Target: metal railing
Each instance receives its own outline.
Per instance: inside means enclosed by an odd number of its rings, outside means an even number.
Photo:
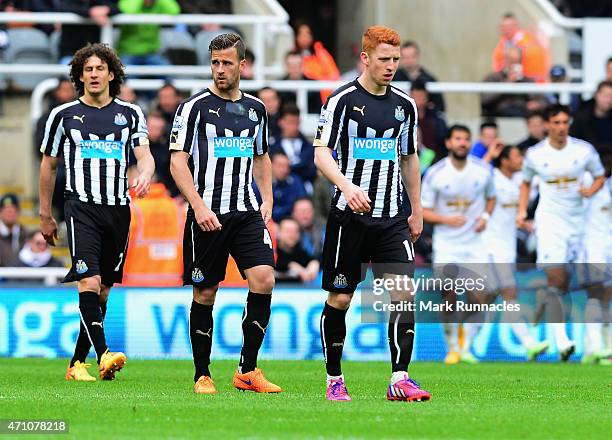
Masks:
[[[273,11],[273,15],[244,15],[236,14],[228,15],[224,14],[214,15],[190,14],[171,15],[155,14],[121,14],[111,17],[108,24],[101,27],[101,42],[106,43],[113,46],[113,27],[120,25],[133,24],[148,24],[171,25],[181,24],[192,25],[213,24],[249,26],[253,27],[253,41],[248,41],[248,45],[256,55],[254,66],[254,74],[256,79],[261,80],[270,75],[279,75],[282,71],[282,67],[279,63],[273,64],[266,64],[266,40],[272,42],[277,38],[279,34],[294,35],[288,23],[289,18],[287,13],[273,0],[258,0],[265,2],[268,9]],[[91,20],[72,13],[0,12],[0,23],[71,24],[94,24]],[[206,76],[206,71],[196,66],[131,66],[128,73],[140,75],[152,74],[161,75]],[[15,73],[19,74],[36,73],[61,74],[65,72],[66,66],[58,64],[54,65],[42,65],[24,64],[14,65],[2,64],[0,68],[0,73]]]
[[[59,268],[43,267],[39,268],[23,267],[0,267],[0,279],[15,280],[41,280],[48,286],[57,285],[58,281],[63,280],[68,271],[66,268]],[[0,289],[2,285],[0,282]]]
[[[426,84],[429,92],[438,93],[496,93],[519,94],[539,94],[558,93],[560,102],[566,104],[570,103],[571,94],[589,94],[594,92],[597,84],[579,83],[514,83],[462,82],[430,82]],[[308,92],[330,89],[334,89],[344,83],[332,81],[324,81],[244,80],[239,83],[242,90],[257,90],[265,86],[271,87],[279,91],[290,91],[296,93],[296,103],[302,115],[302,128],[305,134],[314,134],[319,114],[308,114]],[[53,77],[38,84],[31,96],[31,121],[34,125],[46,110],[43,104],[45,94],[57,86],[58,80]],[[179,89],[192,94],[209,86],[211,81],[188,79],[178,79],[171,82]],[[131,79],[126,83],[135,90],[158,90],[163,84],[164,80]],[[410,87],[410,82],[398,82],[393,85],[407,92]]]

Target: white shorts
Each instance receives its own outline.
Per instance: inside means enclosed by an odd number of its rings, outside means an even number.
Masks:
[[[579,226],[572,225],[562,221],[555,217],[543,215],[537,218],[536,225],[537,257],[537,265],[549,265],[573,263],[577,262],[580,256],[581,251],[582,231]]]
[[[444,279],[449,278],[455,279],[462,278],[468,280],[474,280],[475,284],[479,284],[478,280],[490,291],[488,285],[491,278],[490,271],[490,266],[487,259],[487,254],[481,246],[466,247],[459,249],[445,249],[434,252],[433,256],[434,274],[436,277]]]
[[[601,237],[587,237],[584,242],[579,260],[579,264],[576,265],[576,272],[579,283],[586,285],[594,283],[604,282],[608,286],[612,281],[612,240],[610,236],[603,236]]]
[[[516,256],[507,255],[503,256],[499,254],[489,254],[489,262],[487,274],[487,287],[492,292],[497,290],[516,286],[515,271],[516,273],[516,263],[515,265]]]

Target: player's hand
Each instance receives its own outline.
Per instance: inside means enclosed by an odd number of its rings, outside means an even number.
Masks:
[[[589,198],[593,196],[594,193],[589,190],[591,189],[587,188],[581,187],[579,189],[579,193],[585,198]]]
[[[466,223],[466,218],[462,215],[455,215],[447,217],[447,218],[445,223],[449,226],[456,228],[458,228],[462,226]]]
[[[270,201],[262,201],[261,205],[260,206],[260,212],[262,216],[264,222],[266,227],[271,219],[272,211],[272,202]]]
[[[517,228],[522,229],[526,229],[526,224],[525,226],[527,215],[526,213],[521,213],[519,212],[516,217],[515,223]]]
[[[350,182],[342,189],[342,190],[348,205],[353,212],[358,214],[365,213],[369,212],[371,209],[370,205],[371,201],[367,194],[358,186]]]
[[[55,247],[55,242],[58,238],[58,226],[56,220],[51,216],[41,216],[40,229],[43,236],[48,244]]]
[[[142,174],[140,174],[135,180],[133,186],[135,193],[137,197],[142,198],[146,196],[150,190],[151,178]]]
[[[475,232],[479,233],[485,230],[487,224],[487,220],[483,218],[479,218],[476,224],[475,228]]]
[[[423,218],[422,211],[414,211],[414,209],[408,220],[408,224],[412,242],[415,243],[421,235],[423,228]]]
[[[216,231],[220,230],[222,226],[217,217],[215,213],[207,207],[205,206],[194,211],[196,221],[200,227],[203,231],[208,232]]]
[[[109,21],[109,16],[110,10],[109,6],[103,5],[97,5],[99,6],[94,6],[89,9],[89,14],[91,19],[99,26],[105,26]]]

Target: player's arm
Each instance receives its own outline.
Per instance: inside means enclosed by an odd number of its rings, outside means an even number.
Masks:
[[[134,152],[137,162],[138,175],[134,181],[134,189],[137,197],[144,197],[148,194],[155,169],[155,163],[148,144],[148,138],[146,142],[141,140],[141,144],[138,147],[134,148]]]
[[[600,158],[594,147],[591,146],[590,151],[589,159],[587,163],[587,169],[594,178],[593,182],[590,188],[585,188],[581,187],[579,191],[582,196],[586,198],[590,198],[592,196],[602,188],[605,182],[605,178],[604,173],[605,171]]]
[[[263,201],[260,206],[260,210],[265,224],[267,225],[271,218],[273,205],[272,184],[272,180],[271,161],[268,153],[261,155],[255,155],[253,159],[253,177],[256,183]]]
[[[527,212],[529,201],[529,197],[531,189],[531,182],[527,181],[524,181],[521,183],[519,196],[518,211],[516,219],[516,226],[519,228],[524,228],[527,217]]]
[[[170,138],[170,143],[169,148],[171,152],[170,169],[171,174],[179,190],[194,211],[195,219],[201,229],[207,232],[221,229],[221,225],[216,215],[204,202],[196,190],[191,172],[189,168],[189,159],[191,155],[192,148],[198,148],[197,142],[193,142],[197,134],[197,126],[192,130],[188,130],[187,125],[192,112],[197,113],[193,115],[192,120],[197,120],[196,115],[199,110],[192,105],[187,111],[182,103],[177,110],[174,120]]]
[[[488,178],[484,190],[484,195],[486,199],[485,210],[481,215],[476,224],[475,231],[478,233],[482,232],[486,227],[488,221],[493,213],[495,207],[496,201],[496,191],[494,181],[494,177],[493,170],[491,167],[491,171],[488,175]]]
[[[423,178],[421,197],[423,209],[423,220],[433,225],[442,224],[454,227],[459,227],[465,224],[466,220],[464,216],[460,215],[447,216],[436,212],[434,208],[436,201],[437,194],[433,179],[433,173],[430,168]]]
[[[256,183],[262,199],[260,207],[260,212],[266,226],[272,217],[273,205],[272,178],[272,172],[271,161],[268,152],[268,116],[264,107],[263,112],[259,127],[258,134],[255,139],[253,161],[253,177]]]
[[[338,188],[343,193],[348,205],[353,212],[358,213],[370,212],[370,205],[371,201],[366,193],[358,186],[354,184],[343,175],[332,155],[332,150],[335,149],[340,137],[340,123],[342,111],[346,104],[340,99],[332,95],[321,110],[318,129],[314,142],[315,152],[314,161],[316,166],[326,178]]]
[[[44,154],[41,162],[39,180],[39,201],[40,229],[45,239],[51,246],[55,246],[55,240],[58,239],[58,225],[52,214],[52,200],[56,177],[56,171],[58,159],[54,157]]]
[[[493,197],[488,197],[486,201],[485,210],[478,220],[475,229],[476,232],[481,232],[485,229],[488,222],[492,214],[496,204],[496,197],[492,196]]]
[[[62,122],[64,117],[60,107],[56,107],[50,113],[45,126],[44,137],[40,149],[42,156],[39,177],[39,211],[41,232],[46,240],[51,246],[55,246],[55,241],[58,237],[57,227],[57,223],[52,214],[52,199],[55,185],[57,162],[57,158],[60,153],[60,148],[63,144],[65,140],[65,135]]]
[[[196,221],[203,230],[208,232],[221,229],[221,225],[214,212],[207,207],[195,188],[192,175],[188,165],[189,154],[182,151],[173,151],[171,155],[170,168],[171,174],[176,183],[178,188],[193,209]]]
[[[421,187],[420,164],[417,152],[417,146],[418,142],[417,135],[416,122],[418,118],[416,105],[412,102],[408,102],[408,112],[409,116],[403,127],[400,137],[400,168],[402,180],[410,202],[411,208],[411,214],[408,219],[408,223],[411,236],[413,242],[417,241],[421,234],[423,229],[423,211],[421,201]]]

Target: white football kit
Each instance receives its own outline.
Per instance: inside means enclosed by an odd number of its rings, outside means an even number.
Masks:
[[[455,168],[448,157],[443,159],[429,168],[423,180],[421,194],[423,207],[433,209],[436,213],[447,216],[458,215],[463,215],[466,220],[465,224],[457,228],[442,224],[435,224],[433,234],[433,263],[486,263],[487,259],[482,234],[475,231],[475,227],[480,217],[485,211],[486,199],[495,196],[492,168],[489,164],[472,156],[468,156],[465,167],[461,170]]]
[[[566,146],[558,150],[551,146],[547,138],[527,150],[523,165],[523,179],[527,182],[531,182],[535,176],[539,176],[539,201],[535,216],[535,225],[537,244],[537,264],[554,264],[574,262],[578,260],[583,235],[586,210],[585,200],[579,192],[585,171],[597,177],[603,175],[604,170],[598,155],[592,145],[579,139],[569,137]]]

